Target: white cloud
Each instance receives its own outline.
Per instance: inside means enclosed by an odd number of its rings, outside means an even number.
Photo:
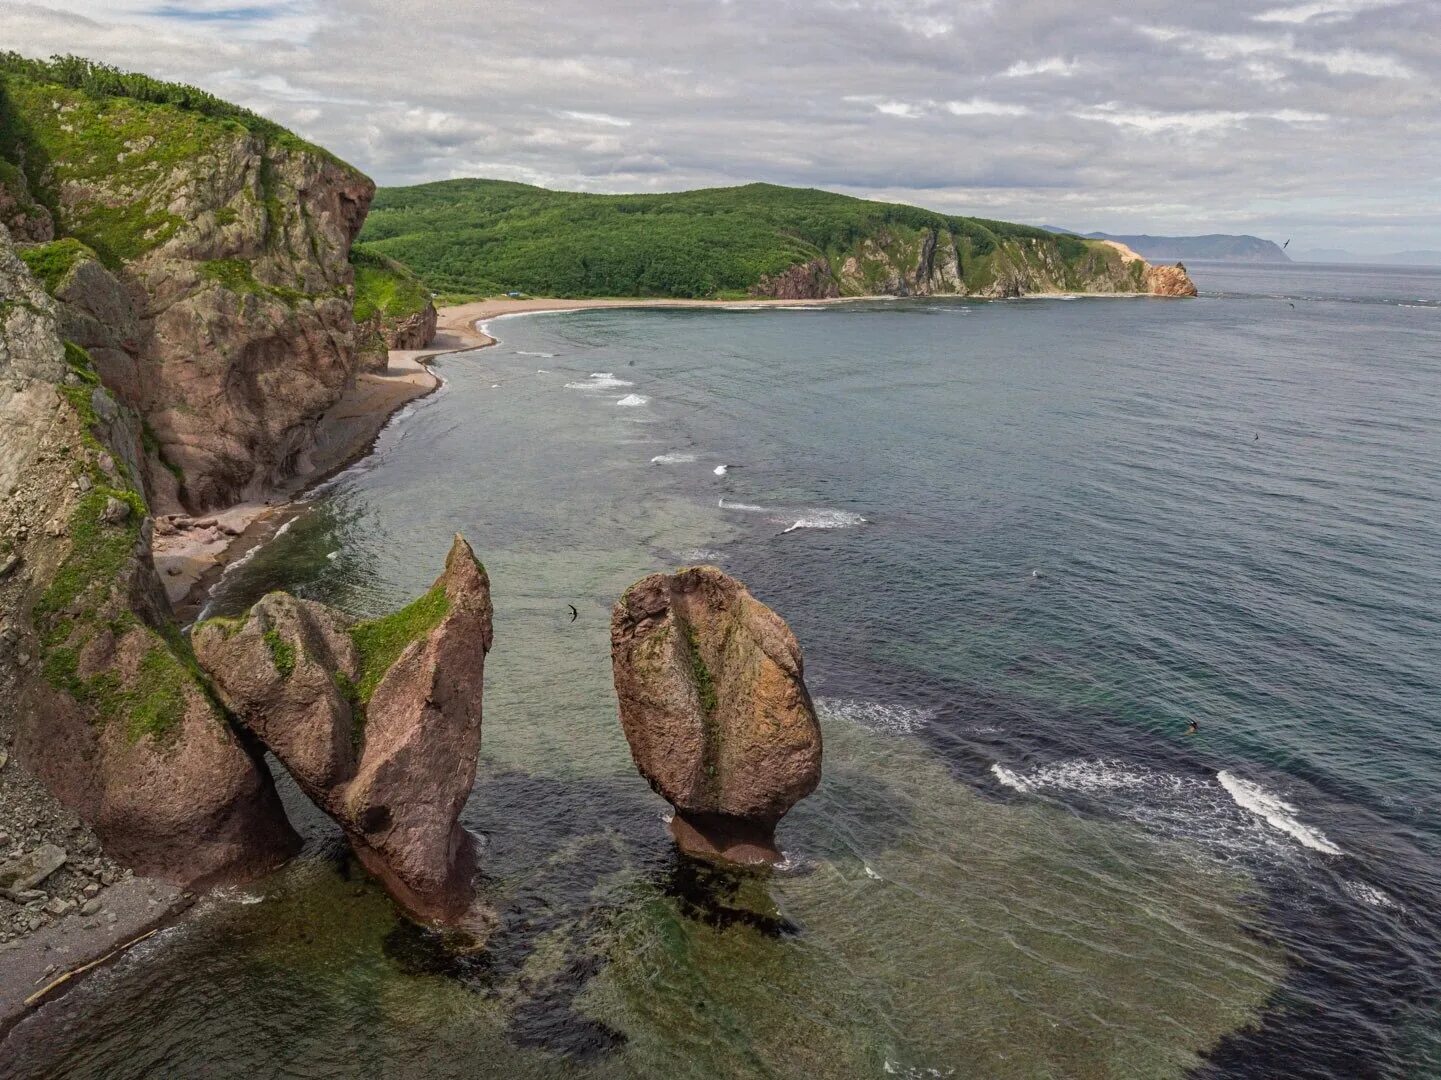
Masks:
[[[897,101],[878,101],[872,103],[875,109],[885,115],[911,119],[918,118],[925,114],[926,110],[924,106],[912,103]]]
[[[963,101],[955,100],[944,103],[946,110],[955,116],[1022,116],[1030,112],[1029,108],[1023,105],[1003,103],[981,98],[973,98]]]
[[[1075,75],[1079,68],[1078,64],[1058,56],[1036,61],[1019,60],[1013,63],[1001,73],[1003,77],[1018,78],[1042,75],[1050,75],[1068,77]]]
[[[632,126],[632,121],[619,117],[606,114],[571,110],[560,110],[556,115],[581,122],[605,125],[624,128]]]
[[[1327,121],[1327,115],[1299,110],[1279,110],[1271,112],[1256,112],[1232,110],[1216,110],[1167,113],[1127,107],[1113,102],[1072,111],[1072,115],[1083,120],[1099,122],[1122,128],[1134,129],[1144,134],[1177,133],[1195,135],[1216,133],[1258,120],[1267,120],[1287,124],[1312,124]]]
[[[1337,22],[1349,20],[1365,10],[1393,6],[1398,0],[1318,0],[1297,5],[1272,8],[1252,16],[1253,20],[1259,22],[1302,24],[1314,21]]]
[[[1217,61],[1268,56],[1297,63],[1318,66],[1335,75],[1355,74],[1380,78],[1408,79],[1415,75],[1405,64],[1393,57],[1347,47],[1331,51],[1317,51],[1300,48],[1291,34],[1273,38],[1256,35],[1208,33],[1161,27],[1139,26],[1139,31],[1147,37]]]

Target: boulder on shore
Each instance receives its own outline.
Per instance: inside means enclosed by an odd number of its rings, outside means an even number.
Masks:
[[[275,755],[313,801],[342,827],[359,859],[402,906],[418,918],[467,925],[473,930],[474,844],[458,817],[473,784],[481,734],[484,658],[492,643],[492,608],[488,577],[466,542],[457,534],[441,576],[424,596],[392,615],[359,623],[324,605],[275,592],[265,597],[240,620],[210,620],[194,633],[195,654],[238,721]]]
[[[655,791],[676,807],[670,830],[683,851],[740,863],[779,863],[773,830],[783,815],[819,784],[822,749],[820,728],[804,681],[801,649],[785,621],[717,567],[701,566],[646,577],[630,587],[614,607],[611,623],[612,662],[621,720],[636,765]]]

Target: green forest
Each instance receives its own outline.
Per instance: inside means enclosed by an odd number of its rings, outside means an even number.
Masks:
[[[948,216],[905,205],[869,201],[821,191],[762,184],[654,195],[603,195],[554,191],[505,181],[466,179],[379,190],[361,237],[368,247],[407,264],[430,288],[449,301],[514,291],[552,296],[740,297],[765,276],[824,255],[835,264],[870,238],[892,230],[913,234],[922,229],[950,230],[964,258],[982,259],[1007,240],[1039,240],[1069,262],[1087,255],[1086,241],[1073,237],[1058,237],[1038,228],[982,219]]]

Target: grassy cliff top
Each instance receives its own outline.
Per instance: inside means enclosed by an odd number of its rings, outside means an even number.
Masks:
[[[49,208],[60,232],[83,241],[113,267],[137,258],[167,241],[184,222],[169,211],[170,192],[178,179],[193,173],[237,136],[258,136],[268,147],[317,156],[350,169],[330,153],[303,140],[276,123],[191,86],[170,83],[74,57],[32,60],[11,52],[0,52],[0,157],[9,167],[0,171],[0,184],[10,185],[22,168],[31,196]],[[67,190],[89,194],[84,198],[61,198]]]
[[[906,205],[869,201],[823,191],[762,184],[651,195],[603,195],[555,191],[505,181],[466,179],[379,190],[360,240],[410,266],[431,289],[455,298],[515,290],[557,296],[663,296],[696,297],[742,295],[762,277],[821,256],[835,260],[888,228],[949,230],[970,255],[984,256],[1004,241],[1036,240],[1056,249],[1063,260],[1081,259],[1088,251],[1085,239],[1055,236],[1039,228],[977,218],[949,216]]]
[[[252,111],[226,101],[190,85],[162,81],[143,74],[130,72],[75,56],[53,56],[48,60],[30,59],[12,51],[0,51],[0,83],[16,78],[78,91],[92,98],[126,99],[130,101],[164,106],[235,124],[250,132],[292,149],[334,158],[329,151],[307,142],[280,125]]]

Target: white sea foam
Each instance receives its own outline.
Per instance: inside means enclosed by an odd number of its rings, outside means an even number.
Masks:
[[[604,390],[632,386],[631,382],[615,378],[614,373],[603,372],[591,373],[587,381],[567,382],[564,388],[587,390]]]
[[[1223,769],[1217,776],[1218,781],[1239,806],[1262,818],[1272,827],[1290,835],[1306,847],[1331,855],[1341,855],[1342,851],[1321,833],[1296,819],[1297,808],[1256,783],[1237,777]]]
[[[883,1063],[884,1072],[888,1075],[895,1075],[900,1076],[907,1080],[942,1080],[955,1076],[955,1068],[950,1068],[943,1070],[932,1067],[919,1067],[909,1066],[886,1059]]]
[[[1189,850],[1228,861],[1240,857],[1273,859],[1299,855],[1298,846],[1328,854],[1341,854],[1341,850],[1318,831],[1296,819],[1297,809],[1256,783],[1239,779],[1224,770],[1214,780],[1203,776],[1181,776],[1130,762],[1098,759],[1076,759],[1024,769],[993,762],[990,771],[999,783],[1022,794],[1059,797],[1078,796],[1096,801],[1109,812],[1137,823],[1156,835],[1184,842]]]
[[[729,502],[722,496],[718,501],[718,506],[723,509],[738,511],[760,513],[766,513],[770,511],[767,508],[762,506],[737,502]]]
[[[676,557],[682,563],[690,565],[706,563],[707,564],[720,562],[724,557],[723,553],[714,549],[698,548],[677,552]]]
[[[993,763],[990,770],[1000,783],[1019,792],[1028,792],[1032,790],[1031,785],[1015,772],[998,763]]]
[[[900,735],[914,734],[924,728],[936,715],[935,709],[917,708],[860,699],[827,699],[817,701],[818,707],[827,714],[883,734]]]
[[[617,406],[626,407],[636,407],[643,406],[649,403],[649,398],[643,395],[635,394],[629,394],[622,398],[616,402]]]
[[[1371,906],[1385,908],[1393,908],[1397,906],[1394,900],[1387,894],[1381,890],[1364,882],[1353,880],[1345,880],[1342,888],[1354,899]]]
[[[681,464],[691,463],[696,461],[696,455],[688,453],[668,453],[655,456],[650,459],[651,463],[660,465]]]
[[[862,515],[846,511],[819,509],[805,510],[802,515],[782,531],[788,533],[803,529],[841,529],[867,523]]]

